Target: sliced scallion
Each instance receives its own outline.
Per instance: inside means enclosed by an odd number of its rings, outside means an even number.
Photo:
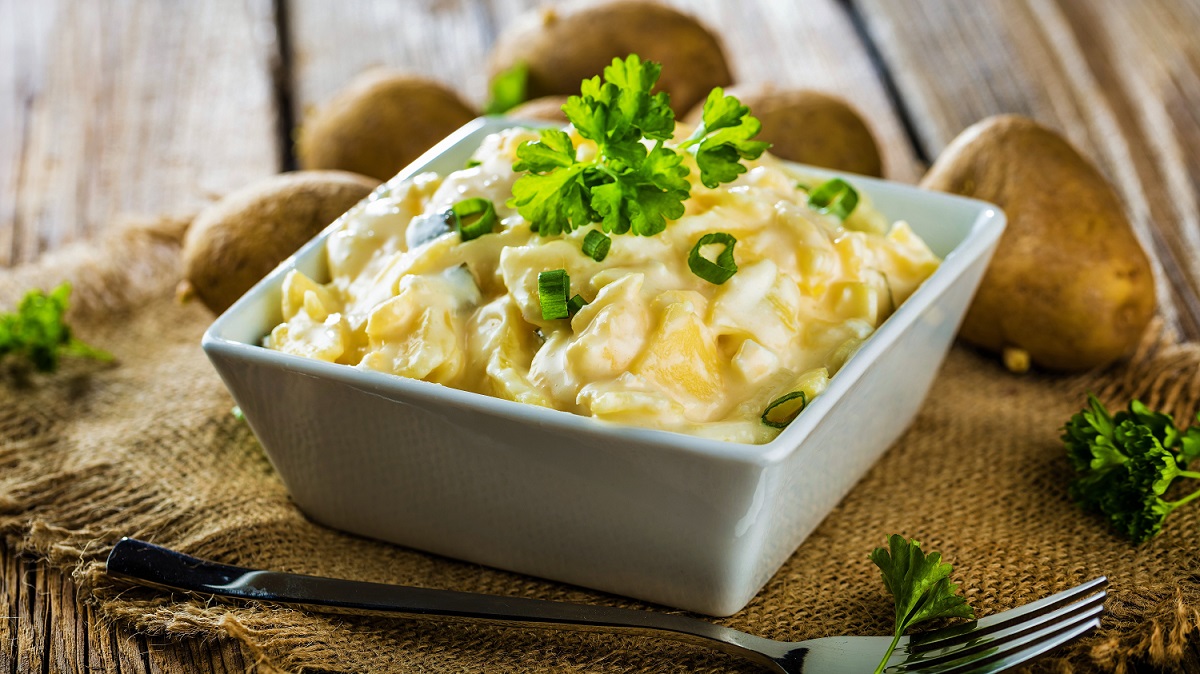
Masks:
[[[492,232],[497,220],[493,203],[489,200],[477,197],[463,200],[456,203],[451,210],[454,216],[456,230],[460,233],[462,241],[466,242]]]
[[[598,262],[603,261],[607,255],[611,247],[611,240],[608,236],[597,230],[590,230],[586,236],[582,246],[582,250],[584,254]]]
[[[538,290],[542,316],[544,320],[554,320],[566,318],[570,315],[567,296],[570,284],[569,275],[562,269],[546,271],[538,273]]]
[[[576,293],[567,303],[568,313],[572,318],[581,309],[589,303],[580,295]]]
[[[856,190],[847,182],[839,178],[833,178],[819,185],[809,193],[808,205],[819,212],[827,213],[844,220],[852,213],[859,201],[859,196]]]
[[[781,429],[784,428],[804,410],[807,405],[807,397],[805,391],[801,390],[783,395],[770,403],[762,414],[761,419],[764,424],[773,428]],[[799,407],[789,414],[781,421],[774,420],[769,417],[770,413],[776,408],[797,398],[800,399]]]
[[[702,236],[690,252],[688,259],[689,267],[694,274],[711,283],[718,285],[722,284],[734,275],[738,268],[734,258],[734,247],[737,239],[728,233],[720,232],[714,232]],[[703,256],[701,252],[703,247],[713,244],[724,244],[724,249],[716,258],[715,262]]]

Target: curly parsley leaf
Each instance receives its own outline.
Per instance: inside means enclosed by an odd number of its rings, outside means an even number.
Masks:
[[[921,622],[944,618],[961,618],[974,619],[974,612],[965,599],[957,594],[959,586],[948,579],[953,566],[942,562],[940,553],[932,552],[927,555],[921,550],[919,542],[894,534],[887,538],[888,548],[875,548],[869,558],[881,569],[883,582],[895,600],[894,638],[876,672],[882,672],[899,639],[908,629]]]
[[[725,182],[730,182],[746,171],[746,167],[740,163],[742,159],[756,159],[770,146],[767,142],[750,140],[761,131],[761,122],[749,114],[749,108],[731,96],[726,96],[719,86],[711,91],[704,105],[701,124],[687,141],[680,145],[681,149],[699,144],[695,151],[702,184],[712,189]]]
[[[591,207],[582,178],[585,167],[579,163],[538,177],[537,181],[518,181],[513,188],[513,197],[508,203],[518,209],[526,219],[534,224],[543,236],[571,230],[593,220]]]
[[[1192,425],[1180,439],[1180,454],[1186,464],[1190,464],[1193,461],[1200,459],[1200,413],[1197,416],[1197,423]]]
[[[568,134],[560,130],[554,129],[543,129],[540,133],[540,141],[535,143],[524,143],[516,149],[518,160],[513,164],[514,171],[529,171],[537,173],[547,173],[559,168],[572,166],[577,163],[575,156],[576,150]]]
[[[1151,411],[1139,401],[1132,401],[1127,409],[1112,416],[1094,395],[1089,395],[1088,407],[1076,414],[1064,425],[1062,439],[1077,475],[1068,488],[1070,495],[1082,507],[1107,517],[1114,529],[1139,544],[1158,534],[1170,513],[1200,495],[1200,489],[1179,500],[1169,501],[1163,496],[1177,479],[1198,479],[1200,474],[1183,468],[1200,453],[1200,427],[1195,425],[1183,432],[1177,428],[1171,415]]]
[[[24,359],[38,371],[51,372],[57,369],[61,355],[67,355],[106,361],[112,360],[112,356],[106,352],[89,346],[73,336],[69,327],[64,321],[71,289],[69,284],[63,283],[48,293],[37,289],[29,291],[20,302],[15,313],[0,314],[0,361],[9,355]]]
[[[690,197],[689,168],[683,162],[683,151],[694,145],[702,182],[711,187],[734,179],[746,170],[740,163],[741,158],[757,158],[768,144],[749,140],[759,130],[759,124],[735,98],[723,96],[719,88],[706,118],[709,130],[694,136],[674,150],[664,144],[673,138],[675,119],[666,92],[652,93],[662,67],[632,54],[624,59],[614,59],[602,76],[582,81],[580,95],[570,97],[562,108],[580,136],[597,144],[597,153],[588,160],[580,161],[570,137],[562,131],[542,132],[537,142],[527,142],[518,148],[514,171],[526,173],[515,182],[510,203],[542,236],[555,235],[598,222],[607,233],[651,236],[664,230],[667,222],[684,215],[684,202]]]

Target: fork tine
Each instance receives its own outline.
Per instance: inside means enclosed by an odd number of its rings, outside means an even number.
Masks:
[[[932,650],[923,650],[918,653],[911,653],[914,659],[904,662],[924,671],[928,668],[960,660],[969,655],[998,648],[1032,634],[1074,623],[1098,613],[1097,609],[1102,612],[1106,594],[1101,592],[1082,601],[1061,607],[1049,613],[1033,616],[1023,622],[1011,625],[1007,628],[961,642],[956,642],[945,647]]]
[[[1032,639],[1022,648],[1016,648],[989,655],[964,664],[957,668],[941,670],[938,674],[992,674],[1003,671],[1034,658],[1075,639],[1100,626],[1100,609],[1089,619],[1077,622],[1048,633],[1037,639]]]
[[[1030,618],[1052,612],[1058,608],[1075,602],[1107,584],[1107,578],[1102,576],[1065,591],[1044,598],[1040,600],[969,623],[949,627],[913,636],[908,645],[908,652],[918,653],[934,649],[938,649],[977,638],[1026,621]]]
[[[998,672],[1035,657],[1069,641],[1099,626],[1099,619],[1104,606],[1096,606],[1089,610],[1064,622],[1048,625],[1033,633],[995,644],[990,648],[981,652],[964,655],[942,664],[931,665],[926,662],[918,661],[885,670],[891,672],[906,672],[910,674],[982,674]]]

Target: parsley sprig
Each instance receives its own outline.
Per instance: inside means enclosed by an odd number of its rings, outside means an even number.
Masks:
[[[24,359],[38,371],[49,372],[56,370],[61,356],[68,355],[106,361],[112,360],[111,354],[89,346],[73,336],[69,327],[64,321],[71,289],[69,284],[63,283],[48,293],[35,289],[28,292],[13,313],[0,314],[0,361],[10,355]]]
[[[1116,530],[1139,544],[1160,533],[1166,518],[1175,510],[1200,496],[1200,489],[1178,500],[1168,501],[1162,497],[1177,480],[1200,479],[1200,472],[1186,470],[1187,464],[1200,457],[1200,423],[1183,431],[1177,428],[1171,415],[1152,411],[1139,401],[1133,400],[1127,409],[1112,416],[1094,395],[1089,395],[1088,407],[1073,416],[1064,427],[1062,438],[1077,476],[1070,486],[1071,497],[1084,508],[1105,515]]]
[[[902,536],[894,534],[887,538],[888,548],[875,548],[869,558],[881,569],[883,582],[895,600],[894,637],[875,673],[882,672],[901,637],[907,630],[918,623],[941,618],[961,618],[974,619],[974,611],[958,593],[958,585],[949,581],[952,565],[942,562],[940,553],[932,552],[927,555],[920,549],[920,543],[915,540],[908,541]]]
[[[580,95],[570,97],[562,109],[580,136],[597,144],[596,156],[581,161],[570,135],[554,128],[540,131],[540,141],[524,143],[518,148],[514,171],[526,173],[515,182],[509,203],[543,236],[555,235],[597,222],[608,233],[652,236],[664,230],[667,220],[680,218],[690,194],[689,167],[683,163],[684,152],[693,152],[702,183],[710,188],[732,180],[746,171],[740,160],[757,158],[770,144],[752,140],[761,125],[737,99],[714,88],[704,105],[702,125],[675,149],[665,144],[674,137],[675,119],[666,92],[651,93],[661,71],[660,64],[642,61],[635,53],[624,59],[615,59],[604,71],[604,76],[582,81]]]

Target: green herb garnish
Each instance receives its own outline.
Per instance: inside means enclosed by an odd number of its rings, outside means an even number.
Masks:
[[[63,283],[47,294],[37,289],[29,291],[20,302],[15,312],[0,315],[0,361],[9,355],[25,359],[38,371],[49,372],[56,370],[61,356],[68,355],[104,361],[112,361],[112,355],[102,350],[91,347],[72,336],[71,330],[63,320],[71,290],[69,283]]]
[[[666,147],[664,142],[673,138],[675,118],[666,93],[650,94],[662,68],[658,63],[644,62],[635,54],[614,61],[604,71],[604,76],[582,81],[580,96],[572,96],[562,108],[580,136],[596,142],[598,151],[592,159],[578,161],[575,146],[566,132],[553,129],[541,130],[539,142],[527,142],[518,147],[514,171],[526,173],[515,182],[509,203],[544,237],[599,222],[606,233],[652,235],[663,231],[667,220],[680,218],[684,212],[683,202],[690,197],[689,168],[682,163],[684,151],[694,152],[702,183],[711,187],[732,180],[747,169],[739,164],[742,158],[756,158],[768,147],[767,143],[749,140],[761,126],[735,98],[725,96],[716,88],[705,102],[702,126],[676,149]]]
[[[459,233],[463,242],[469,241],[492,232],[497,221],[497,217],[493,203],[489,200],[477,197],[463,200],[456,203],[451,209],[455,228]]]
[[[604,234],[595,230],[588,232],[582,245],[582,252],[589,257],[598,262],[603,261],[606,257],[611,247],[611,239]]]
[[[853,212],[859,201],[859,196],[856,190],[847,182],[839,178],[835,178],[824,182],[810,192],[808,200],[809,206],[822,213],[828,213],[844,221]]]
[[[555,320],[569,317],[568,295],[570,284],[569,275],[562,269],[548,271],[538,273],[538,288],[541,311],[544,320]]]
[[[490,115],[502,114],[525,101],[527,96],[528,66],[523,62],[519,62],[508,69],[497,74],[490,84],[490,99],[485,106],[483,114]]]
[[[573,317],[581,309],[589,303],[580,295],[576,293],[567,303],[568,313],[569,317]]]
[[[734,259],[734,247],[737,239],[728,233],[720,232],[714,232],[702,236],[691,250],[688,259],[689,268],[697,276],[711,283],[719,285],[724,283],[736,273],[738,267]],[[714,261],[704,257],[701,250],[707,245],[724,245],[723,249]]]
[[[792,392],[784,395],[776,399],[769,404],[761,415],[761,419],[762,423],[773,428],[783,429],[787,427],[805,408],[808,402],[806,393],[802,390]],[[798,398],[800,399],[799,405],[793,410],[782,420],[774,420],[770,418],[770,413],[778,407]]]
[[[958,585],[949,581],[952,565],[942,562],[939,552],[923,553],[917,540],[909,541],[899,535],[893,534],[887,538],[888,548],[875,548],[869,558],[881,569],[883,582],[895,600],[894,638],[874,674],[882,672],[901,637],[907,630],[918,623],[941,618],[961,618],[974,619],[974,611],[958,593]]]
[[[715,188],[721,183],[733,181],[748,169],[740,163],[741,159],[756,159],[771,145],[767,142],[750,140],[762,129],[759,120],[749,115],[749,108],[732,96],[726,96],[719,86],[710,92],[703,109],[702,122],[690,137],[679,146],[680,151],[696,145],[696,158],[702,182],[706,187]]]
[[[1188,463],[1200,457],[1200,424],[1193,425],[1184,432],[1177,428],[1171,415],[1154,412],[1137,400],[1131,401],[1128,410],[1111,415],[1094,395],[1089,395],[1088,407],[1072,417],[1063,428],[1062,438],[1077,476],[1069,488],[1072,498],[1084,508],[1105,515],[1116,530],[1139,544],[1159,533],[1167,516],[1181,506],[1200,497],[1200,489],[1178,500],[1168,501],[1162,497],[1177,479],[1200,479],[1200,472],[1184,470]]]

